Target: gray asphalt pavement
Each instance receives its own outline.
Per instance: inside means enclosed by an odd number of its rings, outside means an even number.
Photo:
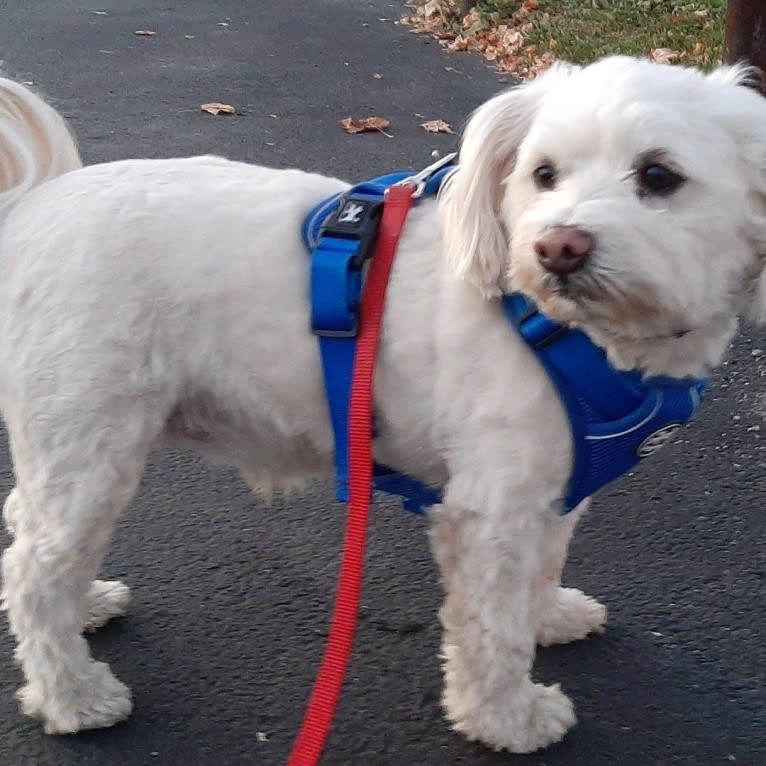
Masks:
[[[575,540],[566,579],[609,605],[610,628],[600,637],[540,653],[535,672],[545,682],[560,681],[577,705],[579,723],[563,743],[530,757],[493,753],[450,732],[440,714],[437,610],[440,596],[422,521],[385,501],[374,509],[361,626],[344,696],[323,763],[328,765],[612,766],[766,764],[766,641],[764,637],[766,369],[766,334],[746,332],[717,377],[697,423],[680,440],[599,497]],[[274,166],[298,166],[352,179],[428,164],[432,150],[450,151],[454,136],[428,134],[418,126],[425,119],[443,119],[459,127],[472,108],[504,86],[480,60],[443,54],[436,44],[392,23],[404,9],[399,0],[235,0],[174,2],[102,0],[93,5],[51,0],[0,1],[0,56],[7,74],[36,84],[70,120],[88,163],[139,156],[159,157],[210,152]],[[232,472],[209,470],[192,456],[169,453],[153,456],[139,494],[126,514],[105,567],[106,576],[123,578],[134,590],[130,614],[108,626],[91,640],[97,657],[108,660],[134,693],[135,715],[111,730],[48,738],[37,724],[21,716],[11,695],[20,682],[4,617],[0,621],[0,764],[8,766],[268,766],[283,763],[300,720],[320,657],[335,585],[343,512],[325,488],[263,505]],[[371,114],[388,117],[391,135],[346,135],[337,124],[342,117]],[[200,114],[199,105],[210,100],[235,104],[239,115],[217,118]],[[4,436],[0,456],[0,489],[4,495],[13,483]],[[135,36],[138,28],[157,32],[152,38]]]

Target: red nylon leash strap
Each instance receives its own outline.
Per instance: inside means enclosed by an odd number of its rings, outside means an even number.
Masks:
[[[365,284],[362,301],[350,401],[349,432],[349,499],[346,532],[334,612],[325,652],[300,730],[288,760],[288,766],[315,766],[319,763],[339,700],[344,677],[352,649],[361,594],[367,524],[371,499],[373,472],[372,444],[373,422],[373,389],[374,371],[387,285],[399,238],[408,213],[414,202],[412,187],[407,185],[394,186],[388,190],[376,243]]]

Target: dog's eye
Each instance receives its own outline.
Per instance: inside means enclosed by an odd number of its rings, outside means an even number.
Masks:
[[[538,189],[549,190],[554,188],[557,179],[557,175],[555,167],[549,164],[544,164],[535,169],[533,173],[534,181]]]
[[[649,195],[668,196],[677,190],[685,181],[684,177],[662,164],[654,162],[644,164],[637,169],[636,173],[639,195],[644,196]]]

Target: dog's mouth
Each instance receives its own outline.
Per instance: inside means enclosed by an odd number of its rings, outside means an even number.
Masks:
[[[583,272],[559,275],[547,272],[528,284],[518,285],[519,289],[535,301],[541,311],[556,321],[569,325],[597,330],[599,334],[616,341],[645,342],[675,340],[683,338],[696,330],[678,318],[671,318],[645,295],[633,295],[621,290],[610,289],[608,284],[603,284],[596,278]]]
[[[588,317],[592,317],[595,309],[604,311],[605,296],[599,293],[589,281],[579,274],[555,274],[547,272],[532,274],[528,272],[512,276],[512,286],[530,296],[542,311],[553,319],[565,323],[575,323],[583,321]]]
[[[599,296],[595,292],[592,285],[589,285],[587,281],[577,275],[564,274],[560,275],[546,273],[543,278],[543,288],[552,294],[562,299],[571,301],[576,304],[584,300],[591,301],[599,301]]]

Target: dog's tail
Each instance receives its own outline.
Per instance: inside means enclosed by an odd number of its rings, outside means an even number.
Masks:
[[[0,77],[0,225],[11,209],[31,188],[47,180],[82,166],[75,142],[62,116],[40,98],[25,87],[10,80]]]

